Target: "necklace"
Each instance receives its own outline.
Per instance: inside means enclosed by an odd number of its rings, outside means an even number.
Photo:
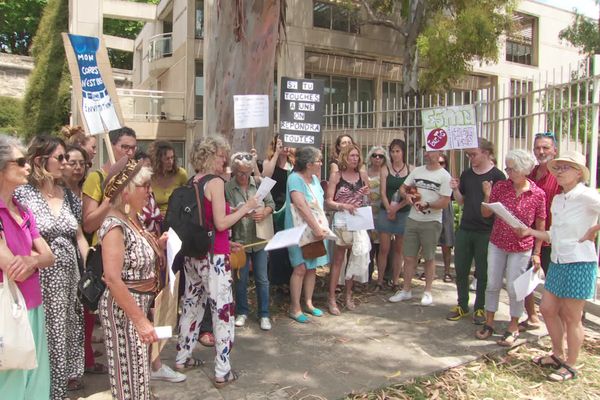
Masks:
[[[130,223],[138,232],[139,233],[143,236],[145,236],[143,228],[137,225],[132,218],[128,215],[126,215],[127,218]]]
[[[393,164],[392,163],[391,167],[394,173],[395,177],[400,177],[400,174],[406,166],[405,162],[400,168],[401,169],[397,170],[395,169]]]

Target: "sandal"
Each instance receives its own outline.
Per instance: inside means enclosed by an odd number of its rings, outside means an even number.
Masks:
[[[85,373],[94,374],[107,374],[108,372],[108,368],[104,364],[96,362],[90,367],[85,367],[84,370]]]
[[[213,347],[215,344],[215,339],[214,335],[210,332],[204,332],[200,334],[199,340],[200,344],[206,347]]]
[[[550,354],[552,355],[533,357],[532,362],[536,365],[540,367],[550,367],[555,369],[559,369],[563,363],[560,359],[553,354]],[[544,362],[544,360],[547,360],[550,359],[550,362]]]
[[[423,274],[422,272],[418,279],[422,281],[425,281],[426,279],[426,275],[424,271]]]
[[[476,331],[475,335],[478,339],[483,340],[487,339],[493,335],[494,331],[493,327],[490,326],[486,324],[484,324],[481,329],[481,330]]]
[[[185,364],[175,364],[175,367],[174,367],[176,371],[181,372],[191,369],[197,368],[204,365],[204,361],[196,358],[190,357],[183,363]]]
[[[376,282],[372,290],[374,293],[379,292],[384,290],[384,285],[382,283]]]
[[[448,283],[449,283],[453,282],[453,278],[449,273],[445,273],[443,278],[443,282]]]
[[[497,342],[498,345],[505,347],[510,347],[514,345],[519,336],[519,332],[518,330],[514,332],[506,331],[505,331],[501,338]]]
[[[541,328],[541,323],[532,323],[528,321],[530,320],[525,320],[521,322],[518,325],[519,332],[522,332],[530,330],[535,330]]]
[[[577,371],[575,369],[564,363],[562,363],[559,368],[555,371],[548,375],[548,379],[555,382],[562,382],[570,380],[575,379],[577,375]]]
[[[74,391],[83,389],[84,385],[80,378],[70,378],[66,386],[66,390],[69,391]]]
[[[354,302],[351,298],[347,298],[345,303],[346,307],[349,311],[352,311],[356,309],[356,306]]]
[[[329,313],[335,316],[337,316],[341,315],[341,313],[335,301],[331,302],[331,300],[328,305]]]
[[[220,381],[216,378],[214,379],[213,384],[217,389],[220,389],[229,384],[237,380],[238,379],[238,375],[232,370],[230,370],[222,379],[224,380]]]
[[[310,321],[308,317],[303,313],[301,312],[295,315],[294,314],[290,312],[289,317],[295,321],[299,323],[307,323]]]

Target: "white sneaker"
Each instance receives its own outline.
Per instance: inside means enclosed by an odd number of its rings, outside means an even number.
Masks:
[[[263,330],[268,331],[272,329],[272,326],[269,318],[267,317],[261,317],[260,320],[260,328]]]
[[[247,319],[247,315],[246,315],[240,314],[242,315],[238,315],[235,320],[235,326],[238,327],[243,327],[245,324]]]
[[[398,290],[395,294],[388,299],[389,301],[394,303],[402,301],[409,300],[412,298],[412,292],[410,291]]]
[[[151,380],[155,380],[171,382],[175,383],[182,382],[186,380],[186,375],[179,372],[173,370],[168,366],[166,364],[162,364],[161,368],[156,371],[151,371]]]
[[[477,279],[475,278],[474,277],[470,284],[469,289],[471,291],[476,291],[477,287]]]
[[[433,301],[432,296],[430,292],[424,292],[421,301],[421,305],[424,306],[428,306],[432,305]]]

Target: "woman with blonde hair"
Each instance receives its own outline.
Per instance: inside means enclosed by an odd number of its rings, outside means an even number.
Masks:
[[[16,198],[22,203],[28,205],[35,217],[40,234],[47,242],[55,256],[55,264],[40,271],[40,280],[46,315],[46,326],[51,367],[51,399],[62,399],[66,397],[66,391],[80,389],[83,385],[81,380],[84,370],[84,351],[83,308],[77,297],[77,285],[80,277],[77,258],[77,246],[82,255],[87,254],[88,246],[81,228],[81,207],[70,190],[62,186],[63,171],[69,159],[63,140],[52,136],[35,136],[28,147],[27,159],[32,168],[28,184],[19,187],[15,192]]]
[[[209,229],[214,230],[212,247],[206,256],[199,258],[185,257],[184,268],[186,283],[179,329],[180,333],[178,342],[175,368],[180,371],[200,366],[203,362],[192,357],[192,353],[196,346],[202,318],[207,304],[211,308],[215,341],[215,372],[213,384],[218,388],[237,380],[237,375],[231,367],[229,357],[234,339],[234,306],[231,286],[232,280],[229,256],[232,250],[241,249],[240,245],[229,243],[229,229],[242,218],[258,206],[257,197],[250,197],[232,213],[225,199],[225,190],[224,181],[217,176],[223,174],[228,163],[228,154],[230,147],[224,137],[219,135],[211,136],[194,142],[190,155],[190,163],[197,172],[192,181],[197,185],[206,176],[202,201],[204,210],[204,224]]]

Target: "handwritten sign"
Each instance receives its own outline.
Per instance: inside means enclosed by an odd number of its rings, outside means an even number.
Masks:
[[[240,129],[266,127],[269,127],[269,100],[268,95],[234,95],[234,129]]]
[[[455,149],[474,148],[478,146],[477,137],[477,131],[475,107],[472,105],[458,106],[426,109],[422,110],[423,132],[427,151],[436,150],[444,150]]]
[[[285,146],[294,147],[311,146],[320,147],[322,138],[322,129],[324,110],[324,80],[297,79],[282,77],[281,81],[280,114],[280,124],[279,129]]]

